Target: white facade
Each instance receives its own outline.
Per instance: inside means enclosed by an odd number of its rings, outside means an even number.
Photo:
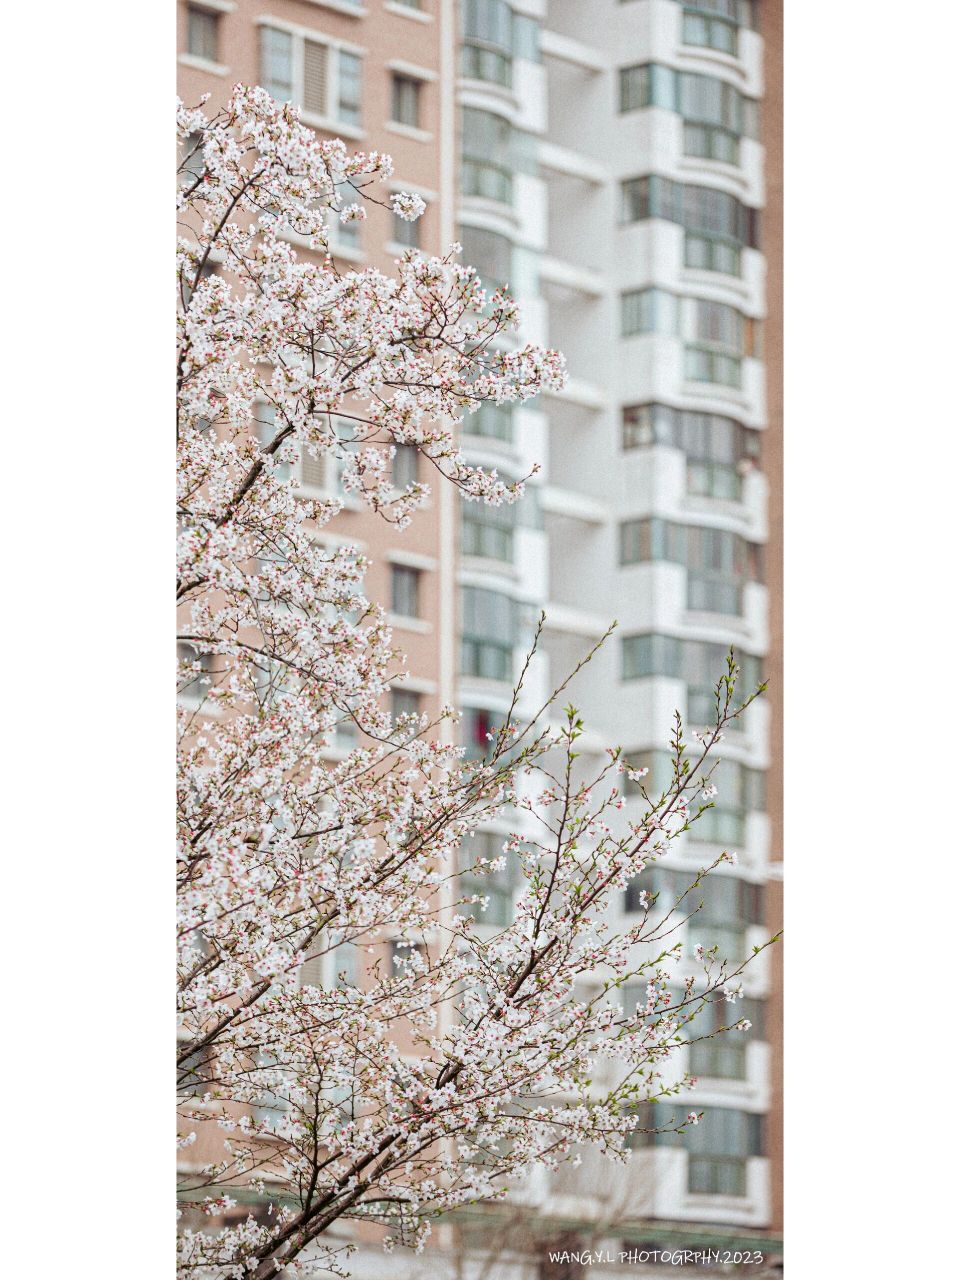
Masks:
[[[496,591],[547,613],[547,662],[537,667],[535,695],[558,681],[615,618],[619,629],[575,683],[573,695],[596,746],[621,745],[627,754],[664,748],[674,708],[694,718],[699,704],[683,673],[659,671],[624,679],[623,638],[643,635],[734,648],[758,671],[769,642],[761,549],[766,537],[766,481],[756,465],[758,434],[765,427],[765,387],[759,324],[764,314],[765,264],[754,232],[763,200],[763,152],[749,124],[762,93],[762,41],[749,26],[722,20],[723,3],[663,0],[510,0],[514,18],[524,24],[522,50],[514,42],[509,69],[495,59],[484,64],[492,80],[460,75],[460,108],[491,113],[515,131],[509,154],[517,169],[502,201],[461,188],[459,219],[468,262],[472,229],[497,233],[509,241],[510,285],[524,316],[521,340],[546,341],[568,357],[569,386],[515,414],[510,442],[464,434],[467,458],[520,476],[535,459],[543,468],[531,486],[543,528],[518,528],[510,556],[498,561],[462,554],[460,586]],[[626,1172],[588,1153],[581,1167],[536,1179],[516,1197],[545,1227],[588,1232],[615,1213],[609,1245],[614,1257],[635,1224],[657,1239],[656,1223],[730,1237],[764,1228],[770,1221],[769,1170],[761,1139],[752,1145],[708,1161],[700,1177],[719,1178],[725,1189],[698,1191],[686,1149],[657,1147],[636,1151]],[[727,815],[733,825],[720,844],[684,836],[669,865],[694,872],[729,847],[739,854],[734,878],[761,887],[767,878],[769,829],[761,798]],[[675,1110],[720,1108],[758,1118],[769,1108],[769,1052],[761,1030],[749,1041],[737,1070],[702,1082]],[[724,759],[742,766],[754,798],[768,760],[768,709],[759,701],[723,745]],[[668,524],[695,554],[621,562],[621,524],[638,521]],[[688,186],[722,193],[747,232],[738,238],[706,231],[685,213]],[[625,181],[660,179],[681,215],[625,218]],[[624,448],[624,408],[664,405],[676,436]],[[620,68],[656,65],[654,94],[676,94],[675,101],[622,108]],[[667,319],[626,336],[624,294],[650,288]],[[461,673],[460,705],[505,710],[508,685]],[[741,456],[717,459],[690,453],[687,430],[715,445],[732,436]],[[744,995],[761,1002],[769,987],[765,954],[746,971]],[[744,952],[766,940],[761,919],[739,921]],[[684,42],[708,32],[712,21],[736,52]],[[714,363],[703,322],[729,328]],[[536,1276],[528,1260],[515,1259],[497,1275]],[[714,99],[729,117],[721,128],[705,122]],[[649,1265],[636,1270],[619,1260],[609,1274],[657,1274]],[[461,119],[467,156],[476,118]],[[520,627],[513,666],[522,658],[528,631]],[[467,52],[461,65],[476,72],[478,54]],[[711,196],[694,194],[697,200],[716,218]],[[465,42],[482,47],[481,33],[466,30]],[[697,562],[705,547],[720,568]],[[727,158],[688,154],[717,147]],[[691,74],[726,85],[683,80]]]

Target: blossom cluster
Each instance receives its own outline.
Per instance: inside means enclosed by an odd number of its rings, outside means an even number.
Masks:
[[[239,87],[217,117],[180,106],[177,124],[184,150],[178,201],[177,517],[178,709],[178,1097],[182,1182],[180,1274],[206,1280],[338,1267],[342,1245],[324,1245],[330,1225],[350,1216],[383,1224],[393,1238],[422,1247],[433,1216],[481,1198],[500,1196],[536,1162],[553,1168],[584,1142],[625,1161],[641,1101],[678,1091],[660,1075],[695,1012],[718,993],[733,1001],[739,968],[704,954],[699,987],[688,974],[679,1004],[669,988],[681,951],[649,907],[628,930],[614,930],[607,904],[690,824],[692,799],[708,787],[702,759],[735,713],[728,698],[698,760],[637,821],[622,823],[616,751],[589,780],[572,768],[581,725],[572,708],[559,729],[513,722],[495,735],[485,760],[469,764],[442,724],[393,719],[383,709],[389,682],[403,666],[382,609],[365,597],[362,551],[322,536],[350,493],[382,518],[404,527],[428,493],[425,484],[394,491],[387,467],[397,445],[411,445],[469,501],[513,502],[523,490],[466,463],[456,445],[457,422],[484,402],[522,401],[564,380],[560,354],[515,343],[516,307],[501,291],[489,296],[457,255],[404,254],[392,279],[373,269],[342,272],[328,251],[331,220],[354,217],[392,167],[381,153],[349,155],[341,142],[323,142],[261,89]],[[510,871],[518,888],[514,919],[501,929],[486,923],[482,895],[463,882]],[[472,860],[465,852],[477,826],[510,813],[518,821],[499,858]],[[296,481],[303,458],[330,462],[330,494],[310,499]],[[420,197],[394,194],[390,207],[408,219],[423,212]],[[620,993],[628,979],[644,983],[645,999],[626,1009]],[[358,746],[335,749],[344,727]]]

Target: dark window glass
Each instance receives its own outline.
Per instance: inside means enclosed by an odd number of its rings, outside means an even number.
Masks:
[[[391,714],[395,720],[404,715],[420,715],[422,698],[420,693],[401,687],[391,689]]]
[[[189,5],[187,13],[188,21],[188,51],[192,56],[216,63],[218,54],[218,31],[219,15],[213,12]]]
[[[509,204],[512,199],[512,183],[514,151],[514,139],[512,127],[507,119],[494,113],[465,107],[462,112],[462,169],[461,174],[463,194],[483,197]]]
[[[406,248],[420,248],[420,231],[422,218],[412,221],[401,217],[396,213],[392,213],[392,238],[393,242]]]
[[[514,531],[517,521],[517,508],[515,504],[488,505],[480,502],[463,502],[462,513],[461,554],[477,556],[508,562],[513,561]]]
[[[482,708],[468,708],[463,711],[460,724],[461,742],[465,749],[465,755],[468,760],[483,759],[491,754],[493,745],[488,736],[492,735],[494,739],[506,721],[506,717],[500,713]]]
[[[747,998],[730,1003],[721,997],[715,997],[688,1025],[686,1034],[693,1042],[690,1047],[689,1069],[693,1076],[734,1079],[746,1079],[747,1047],[750,1042],[763,1039],[763,1001]],[[750,1022],[750,1029],[743,1031],[733,1029],[721,1032],[722,1027],[732,1028],[743,1018]]]
[[[464,77],[487,81],[509,87],[512,79],[513,25],[516,20],[506,0],[463,0],[461,7],[462,38],[461,53],[461,73]]]
[[[679,317],[678,298],[673,294],[658,288],[639,289],[621,293],[622,335],[626,336],[654,332],[676,336],[678,331]]]
[[[414,618],[419,616],[419,592],[421,571],[404,565],[392,565],[391,570],[391,606],[393,613],[406,617]]]
[[[517,638],[517,604],[511,598],[500,593],[479,588],[465,587],[462,592],[461,637],[461,670],[464,674],[502,681],[510,681],[513,677],[513,651]]]
[[[361,121],[361,91],[362,87],[361,68],[361,60],[358,56],[341,49],[339,55],[339,90],[337,118],[343,123],[359,127]]]
[[[391,92],[391,113],[393,121],[410,127],[420,127],[420,106],[421,80],[395,73],[392,77]]]
[[[486,909],[482,910],[480,904],[471,904],[461,909],[469,913],[480,923],[502,927],[510,923],[513,914],[514,876],[511,869],[511,855],[505,855],[503,849],[506,837],[502,834],[488,831],[479,831],[464,838],[460,854],[460,866],[464,871],[459,880],[458,895],[478,894],[487,899]],[[481,859],[492,861],[502,856],[507,856],[507,866],[501,871],[475,875],[469,870]]]
[[[292,37],[289,32],[269,27],[261,27],[261,83],[274,98],[282,102],[292,100],[293,94]]]
[[[685,44],[715,49],[736,56],[738,48],[738,31],[735,16],[713,13],[707,3],[685,6],[683,18],[682,39]],[[734,8],[733,3],[725,7]]]
[[[401,444],[396,446],[396,451],[393,463],[393,481],[395,488],[404,489],[418,480],[419,466],[419,451],[417,447],[412,445]]]
[[[510,443],[513,437],[512,409],[509,404],[500,405],[487,401],[482,403],[477,412],[464,416],[463,429],[464,434],[499,440]]]
[[[459,236],[463,251],[461,257],[463,263],[475,268],[484,286],[491,289],[508,284],[511,275],[512,251],[512,242],[507,236],[482,228],[462,226]]]

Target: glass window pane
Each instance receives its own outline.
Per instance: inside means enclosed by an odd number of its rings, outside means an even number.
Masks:
[[[209,11],[188,6],[188,51],[191,55],[212,62],[217,62],[218,46],[218,15]]]
[[[651,69],[649,65],[621,68],[619,80],[620,86],[620,111],[625,112],[649,106],[651,101]]]
[[[419,451],[415,446],[402,444],[397,445],[393,463],[393,482],[395,487],[402,490],[417,481],[419,468]]]
[[[393,212],[392,217],[392,242],[407,248],[420,248],[420,230],[422,218],[415,221],[410,221]],[[352,226],[357,224],[346,224]]]
[[[418,80],[403,75],[393,75],[392,80],[391,111],[393,121],[412,127],[419,127],[419,104],[421,84]]]
[[[391,569],[391,608],[395,614],[406,617],[414,618],[419,616],[419,593],[420,571],[406,566],[393,565]]]
[[[273,97],[282,102],[291,101],[293,94],[292,69],[292,36],[287,32],[264,26],[261,30],[261,68],[262,84]]]
[[[339,56],[339,88],[338,119],[343,123],[359,126],[361,119],[361,61],[359,57],[341,49]]]

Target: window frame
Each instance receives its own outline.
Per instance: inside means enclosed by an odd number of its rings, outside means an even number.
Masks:
[[[420,450],[416,445],[399,443],[395,445],[395,450],[392,466],[392,480],[395,489],[401,492],[406,490],[409,485],[415,484],[419,481],[420,463]]]
[[[486,911],[481,911],[478,905],[470,904],[458,909],[475,914],[477,924],[500,928],[507,927],[512,921],[518,878],[508,855],[504,855],[503,847],[509,838],[509,833],[481,829],[464,838],[461,844],[458,897],[476,893],[489,898]],[[473,875],[471,869],[481,856],[490,861],[501,856],[507,856],[507,866],[501,871],[479,876]],[[467,852],[471,855],[469,865],[465,865],[464,856]]]
[[[420,619],[422,602],[422,584],[423,570],[414,566],[397,562],[390,563],[391,613],[395,616],[407,619]],[[410,603],[412,599],[412,610],[400,606]]]
[[[185,51],[189,57],[214,66],[219,66],[222,14],[201,4],[187,4],[187,46]],[[207,30],[212,34],[213,53],[199,52],[192,47],[195,19],[208,24]]]
[[[488,707],[468,705],[463,707],[461,718],[461,737],[460,744],[464,749],[464,758],[468,761],[478,761],[488,758],[494,743],[487,740],[486,734],[492,734],[495,741],[497,735],[508,720],[504,713]]]
[[[391,243],[404,249],[421,250],[421,225],[424,217],[413,220],[403,218],[395,210],[391,214],[392,220]]]
[[[491,401],[483,401],[476,411],[464,416],[461,429],[464,435],[497,440],[512,445],[514,427],[512,407],[509,403],[498,405]]]
[[[390,715],[395,722],[402,715],[415,715],[419,716],[422,714],[423,694],[419,691],[402,686],[392,686],[390,690]]]
[[[728,415],[696,410],[680,409],[653,400],[621,406],[621,451],[628,452],[658,445],[679,449],[685,457],[688,495],[724,501],[742,502],[743,476],[760,458],[760,431]],[[726,430],[732,438],[732,446],[725,457],[717,437]],[[698,469],[707,475],[706,485],[698,487],[692,481]],[[706,447],[697,446],[698,435]]]
[[[514,656],[518,632],[518,602],[506,593],[485,587],[463,586],[461,590],[460,627],[460,674],[469,678],[486,679],[508,684],[514,679]],[[496,618],[496,613],[505,608],[506,618]],[[489,617],[484,620],[483,613],[488,613]]]
[[[422,129],[422,91],[425,83],[423,79],[401,71],[391,70],[390,123],[417,130]],[[408,108],[412,103],[412,118],[407,118]]]
[[[469,502],[463,501],[461,513],[461,554],[513,564],[515,556],[515,533],[517,526],[517,509],[515,504],[490,505],[479,502]]]
[[[260,83],[278,101],[290,101],[301,108],[301,117],[305,124],[331,131],[344,130],[351,136],[362,135],[364,49],[348,42],[272,18],[258,21]],[[318,113],[304,106],[305,88],[304,58],[306,43],[325,46],[327,50],[326,112]],[[290,42],[290,99],[278,98],[271,87],[270,78],[266,74],[266,45],[270,32],[287,37]],[[352,59],[356,72],[357,102],[344,98],[344,58]]]
[[[489,200],[512,207],[514,190],[514,167],[513,162],[514,128],[507,117],[483,108],[463,106],[460,111],[460,132],[461,142],[460,167],[461,195]],[[475,130],[478,134],[488,130],[491,136],[482,140],[471,137]],[[505,156],[506,163],[494,161],[491,157],[498,154]]]
[[[681,43],[690,47],[701,48],[708,48],[734,56],[739,57],[739,24],[736,18],[729,17],[689,2],[683,4],[681,19]],[[691,24],[696,21],[702,23],[706,34],[706,39],[690,39]],[[717,31],[722,31],[729,44],[710,38]]]
[[[464,78],[495,84],[510,90],[513,82],[514,30],[515,15],[507,0],[461,0],[459,74]],[[504,37],[480,30],[485,24],[481,14],[501,14],[508,30]],[[475,25],[478,29],[471,32],[470,25]],[[494,27],[498,24],[494,22],[488,25]]]

